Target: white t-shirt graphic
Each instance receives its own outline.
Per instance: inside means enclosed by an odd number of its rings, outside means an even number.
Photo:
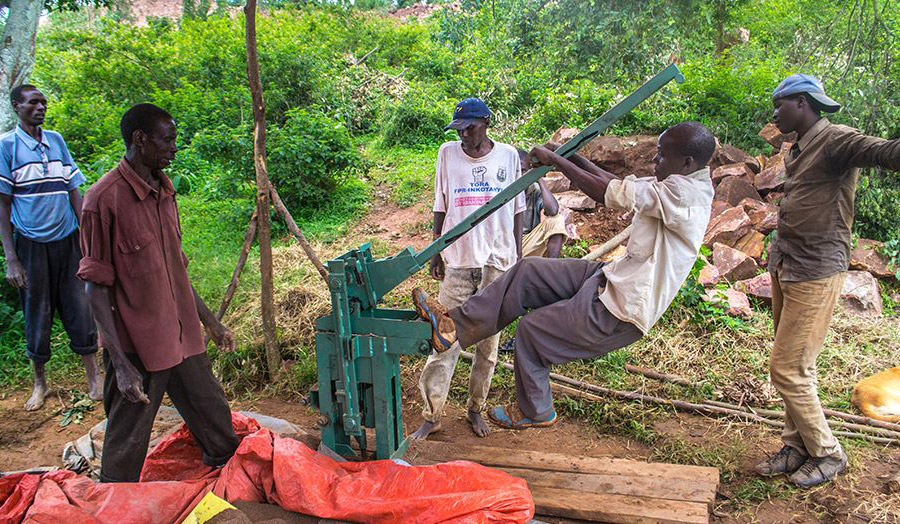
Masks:
[[[494,141],[493,149],[485,156],[477,159],[469,156],[464,152],[459,141],[445,143],[441,146],[436,164],[434,211],[447,213],[441,234],[447,232],[521,176],[521,167],[518,152],[514,147]],[[514,215],[526,209],[524,191],[488,217],[444,250],[442,256],[446,266],[454,268],[479,268],[491,266],[504,271],[514,265],[517,259],[514,231]]]

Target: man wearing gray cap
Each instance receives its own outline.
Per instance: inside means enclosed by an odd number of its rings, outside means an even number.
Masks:
[[[817,394],[816,361],[822,349],[835,304],[841,292],[844,277],[849,264],[855,193],[860,168],[879,167],[900,171],[900,141],[867,136],[852,128],[831,123],[820,114],[837,112],[841,106],[825,94],[822,83],[811,75],[795,74],[784,80],[773,92],[774,122],[782,133],[797,132],[798,139],[785,157],[786,179],[775,238],[769,256],[769,270],[772,280],[775,339],[770,361],[771,380],[784,400],[786,421],[782,436],[783,448],[755,469],[763,476],[789,475],[789,480],[800,487],[807,488],[830,481],[847,468],[847,457],[828,425]]]

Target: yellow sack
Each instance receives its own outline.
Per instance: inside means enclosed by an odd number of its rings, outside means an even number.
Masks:
[[[201,500],[186,518],[182,522],[182,524],[202,524],[207,522],[220,513],[229,509],[236,510],[236,508],[210,491]]]
[[[875,419],[895,423],[900,422],[900,367],[894,367],[862,380],[855,386],[850,401],[866,416]]]

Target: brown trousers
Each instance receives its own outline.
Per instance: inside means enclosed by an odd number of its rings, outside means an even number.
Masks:
[[[459,344],[464,347],[495,334],[521,316],[515,332],[515,383],[519,409],[529,418],[546,418],[554,411],[549,379],[550,366],[580,359],[591,359],[629,345],[641,338],[642,334],[638,328],[613,316],[599,299],[599,288],[606,286],[606,280],[601,263],[575,259],[553,259],[529,257],[521,260],[503,275],[458,307],[448,312],[456,325]]]
[[[772,277],[773,307],[775,338],[770,361],[771,380],[784,401],[786,418],[786,424],[782,434],[783,443],[815,457],[838,456],[842,448],[829,428],[818,397],[816,360],[822,350],[835,305],[842,289],[845,273],[840,273],[814,281],[792,282],[780,280],[777,270]]]
[[[104,387],[104,407],[108,418],[101,460],[101,482],[138,482],[147,452],[153,423],[163,397],[166,392],[202,449],[204,463],[213,467],[223,466],[231,457],[240,443],[233,429],[230,409],[223,390],[213,373],[206,353],[189,357],[173,368],[154,372],[147,371],[136,354],[125,354],[143,377],[143,390],[150,400],[149,404],[129,402],[121,394],[117,385],[116,374],[107,350],[103,350],[106,372]]]

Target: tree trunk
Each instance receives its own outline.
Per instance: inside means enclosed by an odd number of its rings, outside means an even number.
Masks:
[[[43,8],[43,0],[11,0],[9,8],[9,15],[3,30],[2,39],[0,43],[0,131],[4,132],[13,128],[17,121],[9,101],[9,95],[12,88],[26,82],[33,68],[35,61],[35,42],[39,19]]]
[[[254,123],[254,152],[257,193],[257,235],[260,251],[261,293],[261,308],[266,357],[270,378],[275,378],[281,368],[282,362],[278,345],[274,312],[274,293],[269,206],[270,196],[266,161],[265,110],[262,87],[259,74],[256,38],[256,0],[248,0],[245,9],[247,64],[247,75],[252,96]]]

